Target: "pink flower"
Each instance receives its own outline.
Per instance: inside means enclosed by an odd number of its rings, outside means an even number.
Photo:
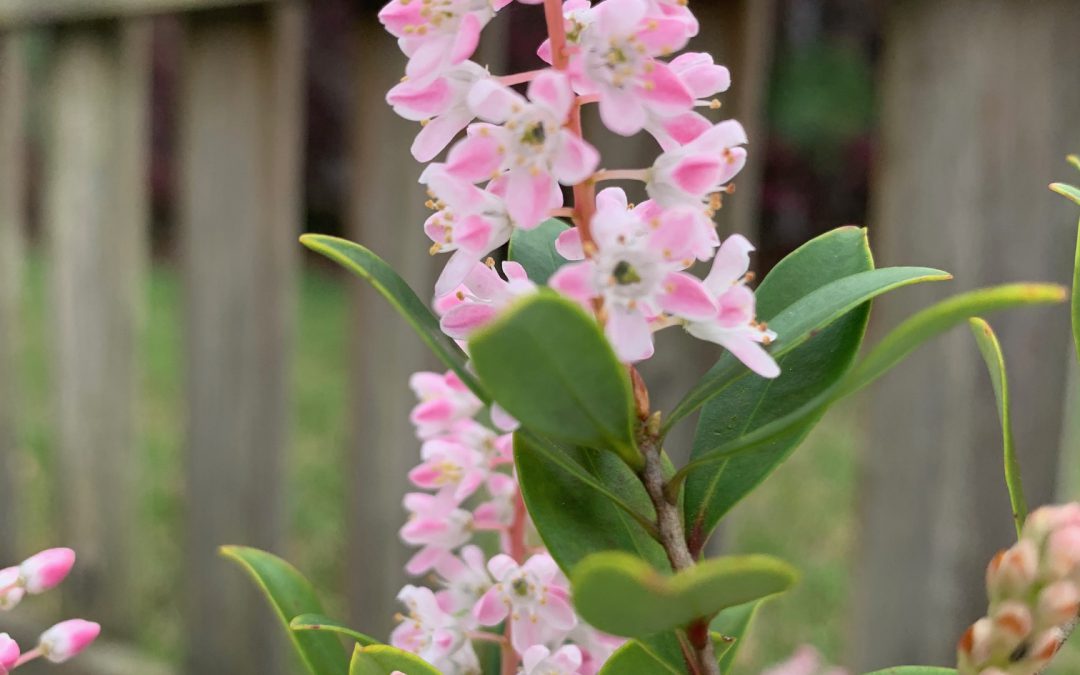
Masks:
[[[470,127],[468,136],[452,148],[447,160],[446,171],[452,175],[475,183],[501,177],[509,213],[515,226],[525,229],[535,228],[554,209],[563,205],[559,184],[572,185],[583,181],[595,171],[600,156],[593,147],[564,127],[573,104],[574,95],[566,75],[553,71],[544,71],[529,83],[528,100],[492,79],[480,81],[471,89],[468,100],[473,112],[491,124],[475,124]]]
[[[553,653],[546,647],[540,644],[529,647],[523,654],[523,666],[522,675],[580,675],[583,656],[580,649],[574,645],[565,645]]]
[[[53,548],[41,552],[24,561],[19,568],[20,582],[28,594],[39,594],[51,589],[60,584],[70,572],[75,562],[76,554],[71,548]]]
[[[45,631],[39,639],[39,647],[44,658],[53,663],[62,663],[76,656],[88,647],[100,635],[100,626],[96,623],[79,619],[71,619],[57,624]]]
[[[747,142],[745,131],[739,123],[733,120],[728,120],[713,127],[682,147],[670,150],[660,155],[654,163],[647,186],[649,196],[662,206],[671,207],[687,204],[700,204],[707,201],[710,194],[717,192],[745,166],[746,150],[739,146]]]
[[[0,674],[5,674],[14,668],[21,654],[18,644],[6,633],[0,633]]]
[[[700,107],[712,108],[716,106],[714,96],[730,88],[731,80],[728,69],[715,63],[712,56],[706,53],[689,52],[680,55],[669,63],[670,68],[685,86],[695,100],[695,106]],[[646,129],[659,143],[664,151],[668,151],[691,142],[713,127],[712,122],[704,116],[692,110],[685,110],[671,116],[664,117],[650,116]]]
[[[664,312],[688,320],[703,321],[716,314],[716,307],[704,284],[693,276],[679,270],[685,265],[671,259],[668,242],[687,241],[690,224],[682,219],[667,220],[662,218],[652,223],[644,222],[640,214],[629,210],[623,190],[612,188],[602,191],[597,198],[597,212],[592,222],[592,230],[597,249],[591,259],[562,266],[550,279],[549,286],[587,306],[596,298],[602,298],[607,317],[605,331],[620,359],[626,362],[636,362],[651,357],[653,350],[651,322],[658,321]]]
[[[406,73],[409,79],[423,82],[439,74],[444,68],[462,63],[475,52],[482,29],[494,15],[494,10],[489,0],[391,0],[379,13],[379,19],[387,30],[398,39],[399,46],[409,58]]]
[[[412,575],[422,574],[436,566],[456,549],[469,541],[472,530],[472,517],[470,513],[460,508],[450,492],[434,495],[423,493],[408,493],[403,500],[404,506],[410,514],[409,519],[399,533],[405,543],[422,548],[407,562],[406,571]]]
[[[507,306],[520,297],[536,291],[536,285],[530,281],[524,268],[516,262],[506,261],[502,263],[502,271],[506,278],[500,277],[493,267],[481,262],[476,263],[465,279],[463,285],[448,295],[436,300],[435,309],[442,316],[440,325],[444,333],[457,340],[465,340],[476,330],[490,322]]]
[[[694,106],[694,96],[670,66],[657,58],[680,50],[696,31],[696,26],[679,17],[661,12],[649,13],[659,6],[646,0],[606,0],[589,10],[567,3],[573,48],[570,68],[576,89],[583,94],[596,94],[599,98],[599,111],[603,123],[615,133],[630,136],[644,129],[650,118],[664,119],[684,113]]]
[[[774,378],[781,373],[775,361],[761,345],[770,343],[777,336],[756,322],[754,293],[745,285],[746,274],[749,268],[749,253],[755,249],[742,235],[732,235],[723,244],[715,257],[713,267],[704,284],[713,298],[717,309],[714,315],[705,321],[693,320],[687,323],[686,329],[691,335],[721,345],[752,370],[763,377]]]
[[[425,231],[434,243],[431,252],[450,251],[454,252],[436,283],[435,290],[436,297],[444,296],[462,284],[477,262],[493,250],[508,242],[512,231],[511,221],[506,204],[495,186],[490,190],[483,190],[447,172],[445,165],[432,164],[422,173],[421,182],[427,185],[437,200],[435,204],[438,210],[424,224]]]
[[[434,593],[428,588],[407,585],[399,592],[398,599],[407,607],[409,614],[393,631],[390,638],[392,646],[414,653],[444,673],[459,672],[454,657],[460,657],[465,649],[475,659],[470,643],[466,639],[459,619],[446,611],[440,605]]]
[[[10,567],[0,571],[0,610],[7,611],[14,609],[20,602],[25,595],[25,589],[20,582],[20,575],[18,567]]]
[[[807,645],[803,645],[797,649],[789,660],[771,667],[763,671],[761,675],[846,675],[846,671],[839,668],[830,668],[823,661],[822,657],[814,647]]]
[[[420,401],[410,412],[410,420],[416,428],[418,437],[425,440],[454,430],[461,421],[470,419],[482,409],[482,404],[453,371],[443,374],[428,372],[418,372],[410,377],[409,386]]]
[[[420,122],[424,125],[412,144],[411,151],[415,159],[420,162],[430,162],[475,118],[467,104],[468,92],[476,82],[489,77],[488,71],[474,62],[466,61],[449,69],[427,82],[418,82],[407,79],[388,91],[387,100],[397,114],[406,119]]]
[[[481,625],[489,626],[498,624],[509,616],[513,648],[523,654],[530,646],[558,641],[577,624],[577,618],[570,605],[567,590],[554,561],[546,554],[536,554],[520,566],[508,555],[497,555],[489,561],[488,568],[497,583],[483,595],[473,610],[474,616]]]
[[[487,570],[485,556],[482,550],[473,544],[462,548],[459,556],[448,556],[442,559],[435,568],[445,589],[442,593],[446,594],[451,612],[459,612],[471,609],[485,592],[492,586],[493,582]]]
[[[570,633],[567,638],[581,649],[582,661],[580,668],[581,675],[596,675],[604,664],[617,649],[624,645],[627,639],[609,635],[601,632],[584,623],[579,623]]]
[[[518,494],[518,485],[516,480],[511,476],[501,473],[493,473],[488,477],[487,488],[492,499],[477,506],[473,514],[475,528],[479,530],[490,530],[499,531],[509,527],[513,521],[515,513],[515,505]]]
[[[461,443],[450,440],[432,439],[425,442],[421,449],[423,462],[409,472],[409,479],[419,488],[449,491],[455,502],[460,503],[474,493],[488,477],[489,471],[485,457],[482,453]]]

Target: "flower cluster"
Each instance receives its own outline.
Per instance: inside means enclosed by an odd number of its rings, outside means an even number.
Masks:
[[[476,421],[484,407],[455,374],[416,373],[409,382],[419,401],[410,415],[421,445],[421,462],[408,474],[411,482],[419,491],[407,494],[403,502],[410,517],[399,533],[403,541],[419,549],[405,567],[415,577],[433,572],[437,590],[408,584],[397,596],[408,611],[390,637],[392,645],[415,653],[448,675],[481,673],[474,641],[489,641],[501,644],[505,656],[521,662],[524,674],[593,675],[621,641],[601,634],[580,622],[569,602],[568,584],[553,560],[537,543],[512,470],[511,437]],[[491,632],[499,624],[507,626],[504,633]],[[489,558],[482,545],[496,553]]]
[[[94,641],[100,632],[99,624],[79,619],[71,619],[55,625],[41,634],[36,647],[23,653],[17,643],[7,633],[0,633],[0,675],[4,675],[24,664],[39,658],[55,663],[65,662],[80,653]],[[28,595],[38,595],[58,586],[68,575],[75,562],[75,552],[66,548],[56,548],[43,551],[23,561],[20,565],[0,570],[0,610],[11,611]]]
[[[436,307],[443,313],[443,330],[459,340],[487,322],[516,297],[535,288],[520,267],[504,264],[501,277],[488,257],[509,241],[515,230],[531,230],[552,217],[570,217],[576,226],[560,238],[559,251],[568,261],[549,282],[551,287],[594,310],[621,361],[634,364],[653,355],[653,332],[678,325],[696,337],[721,345],[763,377],[777,377],[779,368],[764,348],[776,336],[756,320],[754,296],[747,285],[751,243],[736,234],[722,242],[712,218],[746,160],[746,131],[734,119],[716,122],[703,114],[720,107],[715,97],[730,86],[730,73],[707,53],[679,53],[700,28],[684,0],[518,0],[527,4],[544,4],[550,37],[537,50],[549,68],[497,77],[472,60],[482,30],[511,0],[391,0],[380,13],[380,19],[408,58],[404,79],[388,93],[387,100],[399,115],[423,124],[411,150],[418,161],[431,162],[421,175],[434,212],[424,225],[434,252],[451,254],[435,286]],[[605,126],[623,137],[648,132],[663,150],[650,168],[602,171],[600,154],[581,136],[580,107],[595,103]],[[620,189],[595,190],[596,183],[616,179],[639,180],[648,199],[633,207]],[[687,271],[695,264],[712,260],[712,270],[704,280]],[[568,188],[573,188],[574,205],[564,205]]]
[[[798,648],[788,660],[770,667],[762,671],[761,675],[847,675],[847,671],[842,668],[828,665],[821,655],[813,646],[803,645]]]
[[[986,582],[990,602],[987,615],[968,628],[958,644],[958,670],[961,675],[1033,675],[1043,670],[1052,658],[1075,623],[1080,612],[1080,504],[1074,503],[1068,505],[1043,507],[1031,513],[1025,522],[1019,542],[993,557],[987,569]]]

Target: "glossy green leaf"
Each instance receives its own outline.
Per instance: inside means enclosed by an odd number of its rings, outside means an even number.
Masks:
[[[598,675],[686,675],[685,661],[677,651],[673,654],[660,651],[648,641],[636,640],[630,640],[612,654],[600,670]],[[673,635],[668,639],[675,640]]]
[[[721,654],[718,650],[718,658],[722,675],[726,675],[732,671],[738,652],[745,641],[745,637],[762,601],[756,601],[722,610],[710,624],[711,630],[730,639],[727,647]]]
[[[768,326],[779,335],[769,352],[777,359],[803,344],[838,319],[873,298],[893,290],[917,283],[948,280],[952,276],[939,270],[917,267],[894,267],[867,271],[837,279],[808,293],[779,312]],[[728,352],[701,379],[668,416],[664,426],[665,430],[687,415],[693,412],[751,371]]]
[[[972,317],[1015,307],[1063,302],[1066,297],[1066,288],[1053,284],[1026,284],[1022,283],[992,287],[955,295],[913,315],[884,337],[860,362],[844,381],[842,396],[850,394],[870,384],[890,369],[927,340],[963,322]]]
[[[296,632],[290,629],[290,622],[294,617],[304,614],[322,612],[321,604],[309,582],[290,564],[271,554],[257,549],[235,546],[221,547],[221,554],[228,559],[234,561],[249,575],[266,597],[285,628],[290,639],[307,670],[313,675],[343,675],[347,674],[347,655],[338,637],[330,633],[314,632]]]
[[[344,636],[363,645],[381,644],[378,640],[354,630],[340,622],[323,615],[314,613],[308,613],[293,618],[289,625],[293,631],[317,631],[333,633]]]
[[[440,329],[439,321],[426,305],[407,284],[389,265],[370,250],[360,245],[340,238],[323,235],[305,234],[299,241],[308,248],[336,262],[367,281],[387,300],[409,324],[440,361],[455,372],[468,387],[486,404],[491,400],[479,384],[475,377],[466,367],[467,357],[458,345]]]
[[[958,670],[951,668],[947,668],[927,666],[899,666],[876,671],[865,675],[955,675]]]
[[[571,577],[574,604],[580,616],[591,625],[606,632],[627,637],[642,637],[683,626],[697,618],[713,616],[716,612],[784,591],[794,583],[797,574],[790,565],[771,557],[755,555],[713,558],[673,575],[662,574],[638,557],[620,552],[607,552],[591,555],[573,570]]]
[[[606,550],[621,550],[641,557],[658,569],[671,570],[666,554],[653,535],[655,512],[640,480],[624,462],[609,452],[548,444],[520,433],[515,435],[515,463],[525,503],[541,537],[552,556],[567,574],[588,555]]]
[[[370,646],[356,645],[349,667],[348,675],[391,675],[396,672],[400,672],[406,675],[440,675],[439,671],[416,655],[387,645],[374,645]]]
[[[974,337],[988,369],[997,404],[1003,440],[1004,474],[1012,508],[1015,527],[1019,538],[1028,510],[1022,483],[1021,470],[1016,454],[1011,422],[1008,382],[1004,357],[998,338],[988,323],[980,318],[973,318],[968,320]]]
[[[791,454],[825,412],[826,404],[807,411],[804,407],[832,388],[850,368],[860,349],[871,307],[867,303],[847,313],[801,345],[778,358],[782,372],[779,378],[742,377],[706,403],[699,418],[690,461],[709,456],[732,443],[749,442],[738,457],[728,449],[728,457],[705,466],[693,465],[685,486],[685,521],[692,553],[701,549],[723,515],[761,483]],[[756,290],[758,316],[775,327],[775,318],[803,296],[830,283],[874,269],[865,230],[849,227],[833,230],[806,243],[779,263]],[[795,421],[772,434],[779,420]],[[789,416],[798,411],[812,413],[793,419]]]
[[[626,368],[620,364],[595,319],[574,303],[551,292],[542,291],[519,301],[491,324],[477,331],[469,342],[472,361],[484,385],[498,402],[527,428],[561,442],[612,451],[634,468],[642,466],[642,458],[636,446],[633,429],[634,413],[630,380]]]
[[[538,284],[546,284],[551,275],[560,267],[567,262],[555,249],[555,242],[558,236],[571,227],[563,221],[553,218],[543,222],[537,227],[531,230],[515,228],[510,240],[508,256],[510,260],[520,263],[525,268],[530,280]]]

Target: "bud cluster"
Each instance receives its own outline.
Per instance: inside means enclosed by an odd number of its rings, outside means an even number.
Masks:
[[[421,462],[409,472],[410,482],[421,491],[408,493],[403,500],[410,517],[399,533],[405,543],[419,549],[405,567],[411,576],[428,575],[435,588],[408,584],[397,596],[408,611],[390,637],[393,645],[418,655],[448,675],[473,675],[481,672],[474,641],[498,642],[505,658],[520,664],[524,674],[594,675],[622,640],[601,634],[581,622],[570,605],[567,581],[539,541],[526,512],[513,470],[512,435],[505,432],[517,423],[495,408],[490,427],[476,420],[484,407],[454,373],[414,373],[410,383],[419,400],[410,416],[421,444]]]
[[[987,568],[986,581],[990,603],[987,615],[967,629],[958,646],[958,669],[961,675],[1033,675],[1042,671],[1053,657],[1076,621],[1080,610],[1080,504],[1043,507],[1031,513],[1025,523],[1019,541],[1010,548],[997,553]]]
[[[4,675],[22,665],[38,658],[42,658],[53,663],[62,663],[79,654],[96,639],[101,627],[96,623],[79,619],[71,619],[57,624],[42,633],[35,648],[23,653],[16,642],[6,633],[0,633],[0,675]],[[0,569],[0,611],[11,611],[28,595],[39,595],[57,586],[67,577],[75,562],[75,552],[67,548],[54,548],[35,554],[17,566]]]

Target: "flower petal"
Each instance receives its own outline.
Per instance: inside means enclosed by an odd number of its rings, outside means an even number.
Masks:
[[[552,168],[554,175],[562,185],[574,185],[584,181],[595,172],[600,160],[600,156],[597,150],[591,145],[578,136],[566,130],[560,130],[554,156]]]
[[[569,114],[575,98],[568,79],[565,74],[552,70],[545,70],[535,77],[529,85],[527,92],[528,98],[535,103],[541,104],[551,112],[560,123],[564,123]]]
[[[703,283],[698,279],[686,273],[675,272],[668,275],[664,280],[664,290],[659,299],[660,306],[666,312],[692,320],[706,320],[712,317],[716,312],[716,306]]]
[[[652,340],[651,330],[645,317],[640,311],[632,311],[616,305],[609,310],[609,316],[606,328],[606,333],[619,359],[625,363],[633,363],[647,359],[652,356],[654,348]]]

